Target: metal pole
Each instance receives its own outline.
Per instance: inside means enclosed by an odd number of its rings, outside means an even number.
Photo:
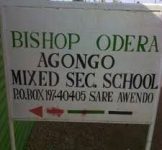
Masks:
[[[14,122],[10,117],[9,121],[10,135],[11,146],[11,150],[16,150],[15,138],[14,129]]]
[[[156,108],[153,115],[153,119],[151,124],[149,125],[148,136],[147,134],[146,145],[145,150],[151,150],[151,146],[154,132],[155,125],[156,123],[156,119],[158,107],[158,105],[159,99],[156,105]],[[160,94],[160,91],[159,92]]]
[[[156,123],[156,119],[158,108],[158,107],[160,96],[161,83],[162,81],[161,80],[162,72],[161,68],[162,60],[160,60],[159,64],[160,62],[160,70],[159,68],[160,72],[159,84],[159,88],[157,92],[158,96],[157,97],[158,99],[155,104],[153,110],[153,115],[152,122],[149,126],[149,129],[146,141],[146,145],[145,150],[151,150],[151,146],[154,132],[155,125]]]
[[[145,150],[151,150],[151,146],[154,132],[155,125],[156,123],[156,119],[158,107],[160,92],[160,87],[158,91],[159,94],[157,102],[155,105],[153,116],[152,122],[149,126],[149,129],[146,141],[146,145]],[[160,83],[159,87],[161,85]],[[161,74],[160,75],[161,77]]]
[[[155,123],[153,123],[149,125],[149,129],[147,137],[145,150],[151,150],[151,147],[153,136],[154,131]]]
[[[4,7],[2,7],[0,11],[0,22],[1,28],[0,28],[2,36],[1,37],[2,47],[4,51],[3,50],[4,65],[5,71],[5,75],[6,81],[5,79],[6,85],[7,96],[8,112],[8,120],[9,126],[10,136],[11,146],[11,150],[16,150],[15,138],[14,129],[14,121],[12,117],[12,108],[9,100],[10,96],[9,87],[9,76],[7,70],[8,64],[7,59],[8,55],[7,57],[7,52],[5,50],[6,42],[5,44],[6,34],[5,35],[4,31],[6,27],[5,20]]]

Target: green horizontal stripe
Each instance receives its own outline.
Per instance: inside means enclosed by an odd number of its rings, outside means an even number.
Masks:
[[[104,114],[104,110],[68,110],[68,113],[75,114]]]

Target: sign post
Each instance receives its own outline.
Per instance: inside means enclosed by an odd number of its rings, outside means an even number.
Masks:
[[[136,124],[149,124],[150,128],[148,136],[146,150],[150,149],[158,104],[160,85],[160,67],[162,31],[161,29],[162,23],[161,13],[162,7],[158,5],[148,5],[98,4],[74,3],[59,3],[39,1],[30,1],[26,2],[16,1],[6,1],[1,4],[3,32],[3,43],[7,82],[9,112],[11,120],[59,121],[88,122],[123,123]],[[15,147],[13,131],[11,137],[13,140],[13,147]],[[11,127],[11,132],[13,129],[13,124]]]

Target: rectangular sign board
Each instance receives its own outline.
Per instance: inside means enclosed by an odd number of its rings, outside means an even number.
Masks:
[[[29,120],[44,120],[63,121],[86,122],[98,122],[137,123],[148,124],[152,122],[152,118],[156,111],[159,96],[160,80],[160,59],[162,47],[162,19],[161,6],[130,5],[96,4],[72,3],[59,3],[38,1],[17,3],[6,1],[2,6],[3,44],[5,56],[9,103],[11,110],[11,115],[13,119]]]

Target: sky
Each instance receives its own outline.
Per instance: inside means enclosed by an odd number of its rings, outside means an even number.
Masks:
[[[145,3],[161,3],[162,5],[162,0],[117,0],[123,3],[138,3],[136,2]],[[113,0],[106,0],[106,2],[113,2]]]
[[[139,1],[141,3],[162,3],[162,0],[119,0],[124,3],[137,3],[137,1]]]

